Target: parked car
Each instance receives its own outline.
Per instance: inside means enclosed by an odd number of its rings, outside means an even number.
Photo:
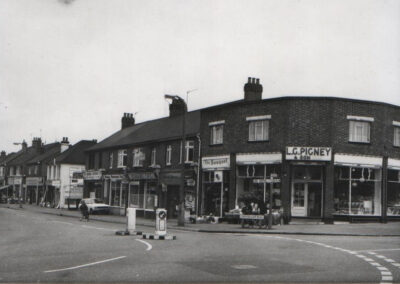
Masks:
[[[88,208],[90,214],[99,213],[103,213],[108,214],[110,211],[110,206],[104,203],[101,199],[95,198],[84,198],[86,199],[82,199],[79,205],[79,209],[81,206],[83,200],[86,204]]]

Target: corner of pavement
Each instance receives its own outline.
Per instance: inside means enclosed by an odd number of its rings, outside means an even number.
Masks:
[[[204,233],[229,233],[262,234],[277,234],[300,235],[319,235],[342,236],[357,236],[390,237],[400,237],[400,222],[376,223],[344,223],[330,224],[302,223],[298,222],[287,225],[274,225],[271,229],[243,228],[238,224],[232,224],[222,223],[212,224],[208,223],[204,224],[198,224],[186,223],[184,227],[178,226],[176,220],[169,220],[168,225],[168,229],[173,230],[190,231]],[[18,204],[1,204],[1,208],[5,208],[49,214],[61,216],[80,218],[80,212],[76,210],[46,208],[33,205],[24,204],[20,209]],[[91,220],[113,223],[126,224],[126,217],[113,215],[91,215]],[[136,222],[136,226],[155,227],[154,220],[137,217]]]

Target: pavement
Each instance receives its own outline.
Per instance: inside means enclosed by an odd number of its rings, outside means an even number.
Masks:
[[[277,234],[300,235],[319,235],[342,236],[354,236],[393,237],[395,236],[400,237],[400,222],[376,223],[349,223],[343,222],[332,224],[324,224],[316,222],[312,223],[308,222],[295,221],[287,225],[275,225],[270,229],[259,229],[258,227],[250,228],[243,228],[238,224],[229,224],[224,222],[215,224],[209,223],[194,224],[190,223],[186,223],[184,227],[177,226],[177,220],[167,220],[167,229],[172,230],[189,231],[203,233],[232,233],[255,234]],[[81,218],[80,212],[76,210],[46,208],[33,205],[24,204],[20,209],[18,204],[0,204],[0,207],[18,210],[39,212],[45,214],[50,214],[62,216]],[[112,223],[123,224],[125,225],[127,220],[125,216],[107,215],[91,215],[90,220]],[[155,220],[136,217],[136,226],[141,226],[155,228]]]

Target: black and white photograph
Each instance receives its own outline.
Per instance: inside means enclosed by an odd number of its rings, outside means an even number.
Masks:
[[[400,283],[400,0],[0,0],[0,283],[376,283],[389,284]]]

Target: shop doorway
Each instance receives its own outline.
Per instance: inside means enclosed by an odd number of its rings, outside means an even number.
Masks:
[[[321,211],[322,205],[321,207],[322,195],[322,183],[315,183],[312,182],[308,183],[293,183],[292,194],[292,216],[305,217],[321,217]]]
[[[303,166],[301,167],[294,167],[294,171],[293,175],[291,193],[291,215],[295,217],[309,217],[320,218],[322,215],[323,184],[322,179],[322,167],[313,166],[307,167]]]

